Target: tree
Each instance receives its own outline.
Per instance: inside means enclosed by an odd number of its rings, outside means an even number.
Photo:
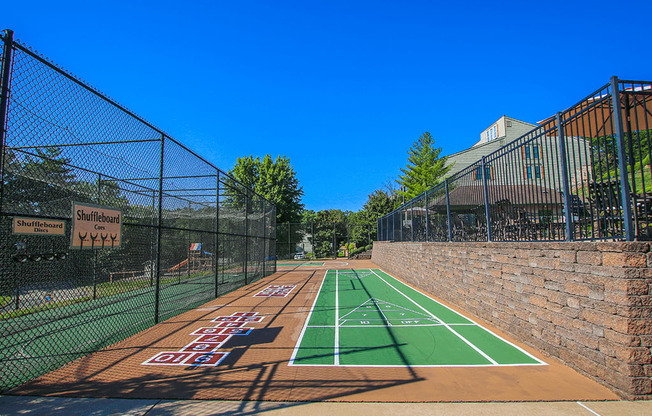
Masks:
[[[440,157],[441,148],[434,148],[435,141],[429,132],[424,132],[408,151],[408,164],[406,168],[400,168],[403,173],[397,181],[401,186],[401,194],[408,200],[418,196],[439,183],[450,169],[446,164],[447,157]]]
[[[274,162],[268,153],[261,161],[259,157],[250,156],[238,158],[234,167],[229,173],[238,181],[266,198],[276,206],[277,223],[293,222],[298,223],[301,219],[302,206],[301,199],[304,193],[288,157],[279,155]]]
[[[317,258],[332,256],[336,254],[339,247],[347,241],[347,236],[346,221],[347,213],[337,209],[325,210],[317,212],[310,210],[303,211],[303,225],[311,227],[310,232],[312,234],[311,241],[313,245],[314,254]]]
[[[383,190],[376,190],[369,195],[367,201],[361,211],[352,216],[355,225],[351,234],[355,242],[358,247],[368,244],[369,240],[374,240],[378,237],[376,236],[377,228],[377,219],[389,213],[395,209],[395,200],[388,193]]]

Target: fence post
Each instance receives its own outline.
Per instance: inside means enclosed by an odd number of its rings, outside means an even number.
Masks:
[[[165,136],[161,134],[160,159],[158,205],[157,237],[156,256],[156,275],[155,300],[154,322],[159,324],[160,300],[160,285],[161,263],[161,241],[162,219],[163,186],[163,177]]]
[[[272,224],[273,222],[273,227],[274,233],[273,237],[274,245],[274,260],[273,264],[274,264],[273,272],[276,273],[277,271],[277,231],[278,229],[276,219],[277,221],[277,214],[276,205],[272,204],[272,212],[270,218]]]
[[[245,190],[245,205],[244,203],[245,209],[245,244],[244,267],[245,285],[248,285],[248,247],[248,205],[249,203],[248,192],[249,191]]]
[[[558,146],[560,154],[561,171],[563,192],[564,196],[564,210],[566,218],[566,241],[572,241],[574,238],[574,229],[573,218],[571,210],[570,195],[569,179],[567,163],[566,143],[561,120],[561,112],[558,112],[556,116],[557,129],[558,133]]]
[[[217,170],[216,175],[216,216],[215,225],[214,248],[214,259],[215,285],[215,298],[217,298],[219,294],[219,219],[220,189],[220,172],[221,171]]]
[[[4,39],[2,66],[0,72],[1,76],[0,83],[0,210],[3,206],[4,170],[4,161],[6,141],[6,129],[9,94],[9,86],[11,69],[13,45],[13,30],[6,29]]]
[[[425,241],[429,243],[429,218],[428,199],[428,193],[427,191],[423,194],[425,194],[424,198],[425,200],[424,205],[425,209],[426,227],[426,237]]]
[[[448,233],[448,241],[451,242],[452,240],[452,225],[451,220],[450,205],[449,192],[448,181],[447,177],[444,181],[445,186],[446,202],[447,217]]]
[[[311,240],[312,250],[312,254],[314,258],[317,258],[316,253],[315,240],[314,235],[315,237],[314,230],[314,222],[311,222]]]
[[[156,270],[155,264],[156,250],[156,244],[154,240],[155,221],[156,215],[155,210],[157,201],[156,196],[156,191],[152,188],[152,209],[151,216],[150,239],[150,258],[149,262],[150,270],[150,287],[154,286],[154,282]]]
[[[337,242],[336,235],[336,223],[334,220],[333,227],[333,253],[334,259],[337,259],[337,255],[338,251],[336,246],[337,246],[336,240]]]
[[[628,171],[627,166],[627,160],[625,151],[624,134],[624,130],[621,110],[620,95],[618,84],[618,78],[614,75],[611,79],[612,111],[613,111],[614,133],[617,145],[619,174],[621,186],[621,202],[623,210],[624,230],[624,236],[626,241],[634,241],[632,218],[631,195],[627,175]]]
[[[487,229],[487,241],[492,241],[491,225],[489,204],[488,191],[487,178],[485,164],[485,156],[483,156],[481,162],[482,176],[483,180],[484,196],[485,206],[485,210]]]
[[[350,242],[349,233],[350,232],[349,227],[348,219],[344,221],[346,221],[347,235],[347,246],[346,244],[347,259],[350,258],[350,250],[349,246]]]
[[[266,267],[267,259],[267,248],[266,250],[267,243],[267,239],[265,238],[266,232],[266,223],[267,201],[263,199],[261,202],[263,216],[262,214],[262,227],[261,234],[263,238],[262,240],[263,248],[262,274],[262,278],[267,276],[266,270],[267,271]]]
[[[411,237],[411,242],[414,242],[414,204],[411,204],[410,207],[410,219]]]

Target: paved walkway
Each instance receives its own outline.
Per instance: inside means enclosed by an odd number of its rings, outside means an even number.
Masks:
[[[309,403],[301,402],[219,401],[183,401],[161,400],[68,398],[21,396],[0,396],[0,416],[26,415],[75,416],[80,415],[107,416],[111,415],[130,416],[205,416],[216,415],[239,416],[262,414],[269,416],[301,416],[305,415],[324,416],[350,415],[355,414],[382,416],[393,416],[403,414],[414,416],[428,415],[449,416],[490,416],[494,415],[509,416],[541,416],[545,415],[566,416],[612,416],[638,416],[652,414],[652,402],[607,401],[603,402],[523,402],[501,403],[343,403],[323,402]]]

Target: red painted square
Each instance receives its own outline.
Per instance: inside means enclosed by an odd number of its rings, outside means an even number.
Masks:
[[[258,312],[235,312],[237,313],[233,313],[232,316],[254,316],[258,314]]]
[[[196,353],[188,352],[174,351],[176,352],[161,352],[159,353],[142,364],[145,365],[184,365],[184,362]]]
[[[245,323],[247,322],[221,322],[216,325],[216,328],[234,328],[241,327],[247,324]]]
[[[221,334],[228,335],[247,335],[254,329],[252,328],[246,327],[242,327],[240,328],[225,328],[221,333]]]
[[[246,317],[240,317],[237,319],[241,322],[261,322],[263,319],[263,317],[261,316],[250,317],[244,316]]]
[[[189,360],[187,364],[195,366],[216,366],[230,353],[226,352],[209,352],[202,354],[195,354],[192,360]]]
[[[222,329],[218,326],[214,327],[203,327],[196,330],[189,335],[199,335],[216,334],[220,333]]]
[[[210,321],[213,322],[234,322],[239,320],[241,318],[237,316],[220,316]]]
[[[206,352],[216,350],[224,343],[220,342],[193,342],[182,348],[180,351],[197,352]]]
[[[211,335],[203,335],[196,339],[195,342],[198,343],[223,343],[231,337],[227,334],[222,333],[218,335],[213,334]],[[235,329],[239,329],[241,328],[237,328]]]

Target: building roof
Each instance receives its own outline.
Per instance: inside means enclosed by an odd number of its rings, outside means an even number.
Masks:
[[[555,205],[564,203],[562,193],[548,188],[537,185],[523,184],[525,185],[487,185],[489,204],[496,204],[503,201],[512,205],[526,206],[527,205]],[[480,182],[478,185],[462,185],[449,190],[449,201],[451,206],[479,206],[485,204],[483,187]],[[446,205],[446,198],[443,196],[434,201],[433,205]]]

